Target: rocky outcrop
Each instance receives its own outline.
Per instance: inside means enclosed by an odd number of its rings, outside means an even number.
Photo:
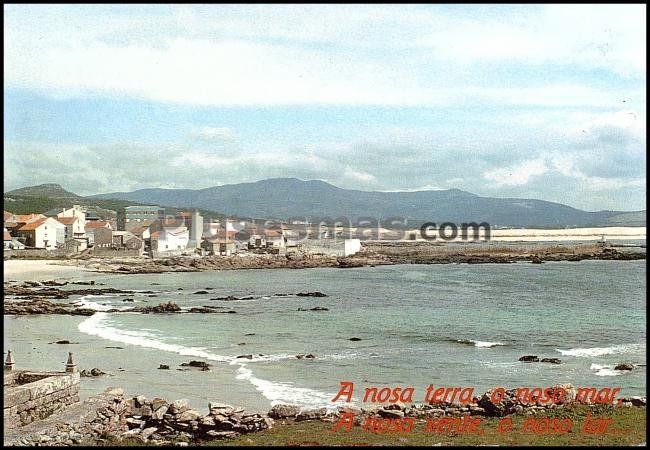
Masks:
[[[279,405],[274,405],[268,413],[268,416],[274,419],[294,418],[300,411],[302,409],[298,406],[294,405],[282,404],[277,404]]]
[[[140,306],[124,310],[124,312],[130,312],[153,313],[176,313],[182,311],[179,305],[172,301],[170,301],[165,303],[161,303],[156,306]]]
[[[543,362],[555,364],[561,364],[561,360],[558,358],[552,357],[554,358],[543,358],[539,361],[542,362]]]
[[[187,363],[181,363],[180,366],[185,366],[201,368],[205,368],[206,369],[211,367],[211,365],[206,362],[202,361],[197,361],[193,360]]]
[[[313,292],[300,292],[296,294],[296,296],[303,297],[327,297],[327,295],[321,292],[317,291]]]
[[[5,445],[66,445],[81,444],[90,445],[105,444],[107,439],[116,445],[127,445],[131,443],[153,445],[173,445],[179,442],[198,444],[211,440],[237,437],[242,434],[260,431],[270,428],[273,424],[273,419],[265,415],[248,413],[243,409],[216,402],[210,402],[208,414],[202,414],[192,408],[188,401],[182,399],[171,402],[161,398],[147,399],[144,395],[126,398],[121,389],[111,388],[100,396],[90,398],[69,415],[65,421],[55,421],[32,434],[24,432],[9,436],[5,435]]]
[[[16,300],[9,300],[5,298],[3,311],[5,315],[29,315],[52,314],[75,315],[90,316],[96,312],[92,309],[76,307],[68,304],[55,303],[51,301],[44,299]]]
[[[538,356],[534,355],[526,355],[519,358],[518,361],[527,362],[539,362],[539,360]]]
[[[80,376],[83,377],[96,377],[107,374],[100,369],[96,368],[92,368],[91,370],[85,370],[85,369],[80,372]]]
[[[621,364],[617,364],[614,368],[614,370],[625,371],[630,371],[634,369],[634,365],[630,363],[619,363]]]

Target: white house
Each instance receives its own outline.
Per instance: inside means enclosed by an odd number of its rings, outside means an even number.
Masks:
[[[66,226],[52,217],[48,217],[38,219],[24,225],[18,229],[18,234],[26,239],[25,245],[29,247],[38,248],[42,248],[52,250],[65,243],[65,230]]]
[[[187,227],[182,226],[178,227],[165,227],[161,230],[151,234],[151,246],[152,250],[160,252],[169,251],[182,251],[186,249],[189,241],[189,232]]]
[[[85,238],[85,229],[84,222],[78,217],[57,217],[57,221],[65,225],[65,239],[80,238],[80,239]]]

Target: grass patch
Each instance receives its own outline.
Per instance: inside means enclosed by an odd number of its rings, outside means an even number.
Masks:
[[[480,426],[485,434],[425,433],[426,420],[418,420],[410,433],[388,433],[380,434],[364,431],[361,426],[354,426],[350,432],[344,432],[342,428],[336,433],[331,431],[334,424],[320,421],[296,422],[291,420],[277,421],[274,427],[267,431],[240,436],[235,439],[206,442],[210,446],[296,446],[300,445],[345,446],[363,446],[388,445],[397,446],[466,445],[491,445],[562,446],[611,445],[628,446],[646,442],[646,408],[615,408],[606,406],[591,408],[592,416],[601,416],[612,419],[609,431],[603,434],[591,434],[581,431],[590,408],[584,406],[548,411],[537,416],[513,416],[513,427],[509,433],[499,433],[497,429],[500,419],[496,418],[483,418]],[[537,434],[521,432],[524,422],[528,417],[533,417],[538,420],[545,418],[571,419],[573,425],[570,432],[558,434],[548,433]],[[622,432],[612,432],[614,428]]]

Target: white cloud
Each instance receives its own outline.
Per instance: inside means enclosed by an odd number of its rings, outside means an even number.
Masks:
[[[360,181],[365,183],[372,182],[376,180],[375,176],[369,173],[362,171],[353,169],[349,167],[346,167],[343,175],[353,180]]]
[[[16,14],[32,9],[11,7],[5,21],[5,86],[33,89],[50,96],[124,95],[156,101],[202,105],[277,105],[312,104],[375,105],[454,105],[478,102],[515,105],[529,104],[555,106],[577,105],[610,106],[617,96],[642,89],[615,87],[605,90],[572,80],[504,83],[485,72],[484,63],[507,64],[515,74],[519,66],[533,64],[607,70],[645,78],[645,18],[639,6],[585,5],[520,9],[500,17],[477,20],[463,16],[452,9],[358,5],[321,5],[297,8],[292,5],[234,6],[185,6],[151,9],[158,14],[133,14],[97,13],[91,8],[86,18],[75,10],[66,15],[67,8],[40,9],[41,15]],[[492,11],[489,7],[476,6],[476,13]]]
[[[200,139],[208,141],[233,141],[236,137],[234,132],[230,128],[226,127],[203,127],[192,130],[190,133],[191,136]]]
[[[532,177],[542,175],[547,172],[548,168],[543,160],[532,160],[507,168],[501,168],[489,170],[484,173],[484,178],[496,182],[497,185],[518,186],[527,184]]]

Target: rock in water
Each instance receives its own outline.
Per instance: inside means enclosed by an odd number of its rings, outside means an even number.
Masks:
[[[519,358],[519,361],[526,362],[539,362],[539,360],[538,356],[534,355],[526,355]]]
[[[558,358],[543,358],[542,357],[541,362],[544,362],[556,364],[560,364],[561,362],[562,361]]]
[[[619,363],[621,364],[617,364],[614,368],[614,370],[621,370],[629,371],[633,370],[634,367],[633,364],[627,363]]]
[[[327,297],[327,295],[321,292],[317,291],[313,292],[301,292],[295,295],[302,297]]]

